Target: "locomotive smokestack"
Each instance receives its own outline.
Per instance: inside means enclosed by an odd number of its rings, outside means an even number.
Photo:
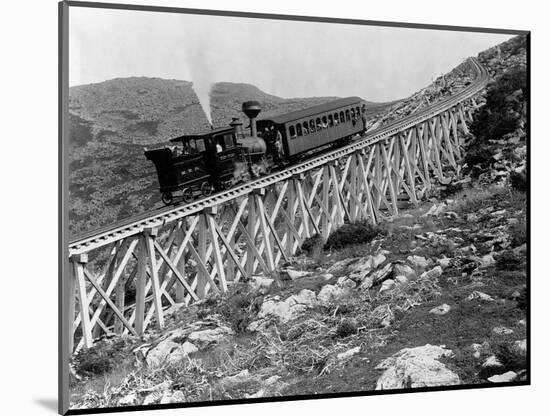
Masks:
[[[242,126],[243,124],[238,117],[233,117],[230,126],[234,128],[235,135],[237,138],[238,139],[242,137],[243,137]]]
[[[245,114],[250,120],[251,134],[252,138],[257,136],[256,122],[256,118],[261,111],[260,103],[256,101],[248,101],[243,103],[242,110]]]

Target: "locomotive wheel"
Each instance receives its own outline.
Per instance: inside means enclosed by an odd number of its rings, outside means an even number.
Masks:
[[[213,190],[213,186],[208,182],[203,182],[201,185],[200,189],[203,195],[208,197],[209,196],[212,194]]]
[[[188,187],[189,188],[184,188],[182,192],[184,202],[188,203],[192,201],[194,199],[193,197],[193,193],[192,189]]]
[[[163,193],[161,198],[163,203],[166,205],[170,205],[173,201],[173,196],[171,192],[165,192],[167,193]]]

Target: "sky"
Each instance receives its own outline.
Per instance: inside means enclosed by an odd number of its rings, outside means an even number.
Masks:
[[[508,39],[513,36],[481,33],[382,27],[374,26],[193,15],[138,11],[112,10],[70,7],[69,16],[69,86],[94,83],[118,77],[141,76],[192,81],[203,106],[209,103],[208,92],[214,82],[241,82],[253,84],[268,93],[287,98],[315,96],[359,96],[367,100],[381,102],[406,97],[427,85],[435,78],[456,66],[468,57]]]

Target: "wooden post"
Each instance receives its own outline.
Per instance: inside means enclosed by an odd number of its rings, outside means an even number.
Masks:
[[[145,304],[146,280],[147,256],[147,249],[144,235],[139,236],[139,248],[137,257],[136,288],[135,315],[135,329],[139,336],[144,334]]]
[[[330,188],[330,173],[328,164],[325,164],[322,169],[323,181],[322,196],[323,208],[321,208],[323,211],[322,224],[322,228],[321,226],[323,240],[326,241],[330,233],[330,228],[332,221],[331,217],[329,196]]]
[[[203,210],[203,214],[206,218],[207,223],[214,254],[214,258],[221,289],[222,293],[225,293],[227,290],[227,285],[226,281],[222,255],[220,249],[218,235],[216,230],[215,221],[215,216],[217,213],[217,205],[212,207],[208,207]]]
[[[88,261],[87,254],[79,254],[81,255],[72,256],[71,259],[74,270],[74,275],[76,278],[76,283],[79,302],[79,306],[81,318],[82,338],[84,347],[89,348],[93,345],[92,330],[90,321],[89,306],[87,295],[84,271],[84,266]]]
[[[154,247],[154,240],[157,235],[157,228],[148,228],[144,230],[144,234],[147,248],[150,272],[151,284],[153,291],[153,303],[156,315],[158,327],[163,329],[164,325],[164,320],[161,297],[159,281],[157,270],[155,250]]]
[[[119,279],[115,291],[116,301],[116,305],[117,309],[121,311],[122,314],[124,314],[125,302],[125,285],[126,281],[123,274]],[[124,329],[123,321],[116,317],[115,316],[114,332],[117,334],[122,334]]]
[[[177,278],[175,281],[175,298],[176,302],[180,303],[185,301],[186,290],[181,282]],[[179,270],[181,275],[186,279],[186,269],[185,271],[186,262],[185,255],[181,255],[178,260],[179,260],[176,266]],[[187,226],[187,218],[183,218],[180,229],[182,240],[179,244],[183,244],[183,240],[185,237]]]
[[[77,276],[76,269],[73,262],[76,261],[73,255],[70,259],[71,263],[69,278],[67,284],[67,295],[69,298],[67,317],[69,322],[68,326],[69,331],[68,348],[71,353],[74,349],[74,343],[75,321],[76,292],[75,294]]]
[[[267,260],[267,265],[270,271],[275,271],[275,264],[274,260],[273,249],[269,236],[269,231],[267,223],[266,213],[262,198],[265,194],[265,191],[262,187],[261,189],[254,189],[252,192],[255,198],[256,202],[256,206],[258,209],[257,213],[259,217],[260,221],[260,227],[261,227]]]
[[[292,232],[292,227],[295,227],[296,222],[295,219],[296,193],[294,178],[288,180],[287,207],[286,206],[289,225],[287,231],[288,238],[287,239],[287,252],[288,256],[292,256],[294,253],[294,246],[295,240],[294,235]]]
[[[256,223],[257,219],[255,198],[252,192],[251,192],[248,197],[247,231],[251,241],[255,244],[256,242]],[[250,247],[250,244],[247,250],[246,269],[247,276],[252,276],[255,272],[254,268],[255,260],[255,247]]]
[[[205,265],[207,265],[206,257],[207,243],[207,229],[206,218],[203,212],[202,214],[199,215],[198,234],[198,240],[197,251],[198,255]],[[197,273],[197,285],[196,292],[200,299],[204,298],[206,294],[206,285],[208,278],[205,274],[205,270],[199,269]]]

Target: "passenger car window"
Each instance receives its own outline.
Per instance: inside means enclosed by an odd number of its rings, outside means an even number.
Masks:
[[[315,127],[315,123],[313,119],[309,121],[310,129],[310,133],[311,133],[315,132],[316,128]]]
[[[351,120],[350,113],[349,109],[348,108],[345,112],[346,117],[346,121],[350,121]]]
[[[304,135],[305,135],[309,134],[309,130],[307,121],[304,121],[303,124],[303,129]]]
[[[296,138],[296,133],[295,128],[293,125],[289,127],[289,131],[291,138],[292,139]]]
[[[302,136],[303,134],[301,124],[297,124],[296,127],[297,136]]]
[[[334,125],[333,121],[333,117],[331,113],[328,117],[328,123],[329,127],[332,127]]]
[[[340,122],[343,123],[345,122],[344,112],[342,110],[340,113]]]

